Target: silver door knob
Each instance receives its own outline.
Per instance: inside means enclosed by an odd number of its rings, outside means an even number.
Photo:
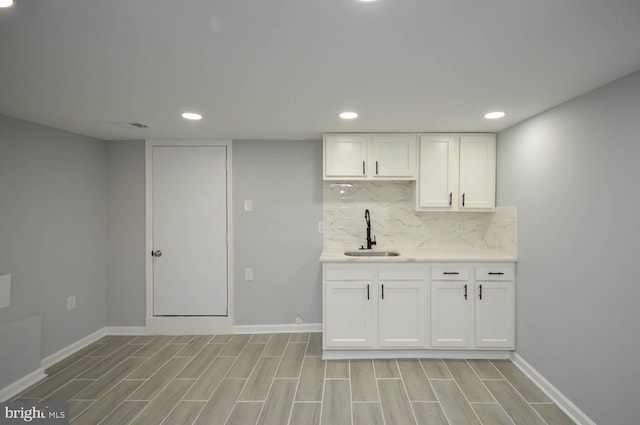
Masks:
[[[152,256],[155,257],[161,257],[162,255],[162,251],[160,250],[154,250],[156,251],[152,251]]]

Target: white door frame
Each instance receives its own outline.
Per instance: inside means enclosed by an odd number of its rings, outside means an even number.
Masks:
[[[146,289],[146,332],[150,334],[209,334],[232,333],[233,313],[233,266],[232,255],[233,251],[232,222],[232,201],[231,184],[232,170],[231,166],[232,150],[232,141],[194,140],[146,140],[145,147],[145,214],[146,218],[145,241]],[[181,147],[196,146],[207,146],[226,147],[227,153],[227,169],[226,173],[227,189],[227,283],[228,302],[228,315],[224,317],[171,317],[153,316],[153,263],[151,253],[153,248],[152,179],[153,171],[152,150],[153,146],[177,146]]]

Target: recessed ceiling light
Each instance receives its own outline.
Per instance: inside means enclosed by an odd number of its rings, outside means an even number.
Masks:
[[[350,120],[350,119],[354,119],[358,117],[358,114],[354,112],[343,112],[339,114],[340,118]]]
[[[182,117],[189,120],[200,120],[203,118],[202,115],[195,113],[190,112],[186,112],[182,114]]]
[[[494,112],[490,112],[484,115],[485,118],[488,119],[496,119],[504,117],[506,115],[504,112],[500,111],[496,111]]]
[[[5,8],[9,7],[13,5],[13,0],[0,0],[0,8]]]

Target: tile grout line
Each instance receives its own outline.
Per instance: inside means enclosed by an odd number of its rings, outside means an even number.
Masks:
[[[310,335],[306,344],[305,350],[303,356],[302,363],[298,375],[298,377],[291,406],[286,424],[289,425],[291,421],[293,410],[296,400],[302,375],[302,371],[304,370],[304,365],[307,357],[306,354],[307,354],[310,342]],[[283,355],[284,358],[284,352]]]
[[[382,418],[383,425],[386,425],[383,408],[382,405],[382,398],[379,389],[379,378],[378,380],[375,364],[373,361],[374,377],[376,384],[376,389],[378,396],[378,401]],[[396,359],[392,359],[400,375],[401,376],[399,369],[399,367]]]
[[[291,334],[290,334],[285,344],[285,348],[282,353],[279,360],[278,365],[275,369],[274,376],[272,377],[270,385],[259,413],[258,414],[258,418],[256,423],[259,423],[261,417],[274,384],[276,379],[277,372],[281,365],[284,357],[284,353],[286,352],[286,348],[291,338]],[[267,348],[265,345],[265,350]],[[275,357],[274,355],[270,357]]]
[[[495,401],[503,412],[505,413],[506,417],[510,420],[513,425],[516,425],[514,420],[508,413],[504,407],[496,398],[486,385],[484,381],[480,377],[473,367],[469,364],[467,360],[465,362],[472,371],[479,379],[483,386]],[[488,363],[501,374],[501,372],[490,362]],[[494,381],[502,381],[497,379]],[[476,415],[479,416],[476,411]],[[475,409],[474,410],[475,413]]]
[[[353,388],[352,378],[353,376],[351,372],[351,360],[348,360],[348,373],[349,379],[348,377],[349,387],[349,399],[350,421],[350,425],[354,425],[353,410],[353,403],[352,386]]]
[[[506,375],[505,375],[494,365],[495,368],[499,371],[502,376],[504,376],[506,381],[530,408],[542,421],[545,424],[550,425],[554,425],[552,424],[548,424],[548,423],[540,414],[537,410],[533,408],[529,402],[515,386],[508,378]],[[493,365],[493,361],[490,361],[492,364]],[[512,363],[510,360],[508,362]]]
[[[468,398],[464,391],[462,389],[460,385],[446,363],[446,361],[443,361],[444,365],[447,369],[449,373],[453,378],[454,383],[455,383],[466,402],[473,413],[478,420],[479,424],[484,425],[483,421],[480,419],[477,413],[473,408],[470,403]],[[492,397],[494,395],[490,393]],[[488,425],[492,425],[490,424],[485,424]],[[466,365],[466,360],[465,363]]]
[[[403,386],[407,399],[412,416],[414,420],[414,423],[417,425],[418,422],[415,413],[412,402],[411,402],[406,384],[402,371],[398,363],[398,370],[401,377],[402,386]],[[420,366],[422,371],[421,361],[420,363],[419,360],[416,360]],[[425,372],[425,377],[428,382],[428,379]],[[397,364],[397,359],[396,362]]]
[[[148,403],[133,417],[127,421],[127,424],[133,423],[142,412],[146,410],[153,400],[155,400],[170,383],[170,381],[150,400],[129,400],[129,397],[157,373],[163,366],[167,364],[172,357],[171,357],[158,368],[155,373],[153,373],[151,377],[140,381],[144,381],[144,383],[142,382],[123,400],[112,410],[104,415],[103,419],[95,425],[99,425],[103,423],[107,417],[111,415],[114,412],[127,401],[145,401]],[[170,341],[158,348],[156,352],[147,359],[147,361],[149,360],[163,348],[169,344]],[[134,352],[131,356],[127,357],[128,358],[132,357],[136,353],[146,346],[144,345],[138,350]],[[133,371],[124,377],[120,382],[124,381]],[[133,370],[136,370],[143,365],[146,361],[140,365]],[[165,417],[162,422],[164,422]]]
[[[246,401],[248,400],[241,401],[239,400],[240,396],[248,384],[252,374],[256,370],[258,362],[262,358],[262,354],[266,349],[268,342],[264,343],[253,343],[256,344],[264,344],[264,347],[253,366],[247,377],[244,384],[240,390],[236,399],[225,420],[224,424],[227,423],[232,413],[238,405],[238,403],[245,402],[253,402],[255,401]],[[229,371],[225,375],[225,377],[229,374],[233,366],[238,360],[242,352],[247,346],[251,344],[254,334],[252,334],[248,342],[243,349],[238,355],[236,360],[232,364],[229,368]],[[230,379],[232,378],[223,378],[220,383],[216,388],[221,384],[224,379]],[[252,425],[256,424],[259,418],[259,413],[255,421],[257,421]],[[263,402],[263,407],[266,402],[266,398]],[[254,402],[259,402],[258,399]],[[267,340],[270,341],[271,337]]]
[[[196,423],[199,419],[206,407],[209,402],[228,374],[232,368],[229,368],[218,384],[213,390],[209,396],[208,400],[198,400],[200,401],[204,401],[205,403],[193,420],[192,423]],[[217,358],[222,357],[229,357],[227,356],[219,356],[232,339],[230,338],[223,344],[223,346],[220,350],[212,360],[208,367],[204,369],[200,375],[194,383],[203,376],[206,370]],[[195,401],[193,400],[184,400],[184,398],[188,392],[187,390],[179,402],[186,401]],[[209,341],[213,341],[217,335],[214,335]]]

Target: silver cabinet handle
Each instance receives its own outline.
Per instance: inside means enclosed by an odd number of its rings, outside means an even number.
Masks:
[[[156,251],[152,251],[151,255],[154,257],[161,257],[162,255],[162,251],[160,250],[154,250]]]

